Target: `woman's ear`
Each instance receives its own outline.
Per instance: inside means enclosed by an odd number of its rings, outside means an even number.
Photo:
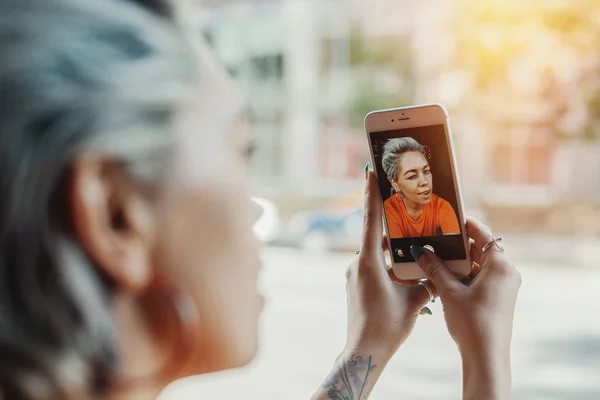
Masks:
[[[399,193],[400,191],[400,189],[397,183],[392,178],[388,178],[389,181],[393,188],[396,193]]]
[[[149,204],[135,188],[131,179],[113,162],[104,158],[90,155],[81,157],[74,163],[70,185],[71,217],[76,236],[84,250],[93,263],[121,289],[127,291],[140,291],[150,284],[153,276],[152,265],[152,251],[155,233],[153,215]]]

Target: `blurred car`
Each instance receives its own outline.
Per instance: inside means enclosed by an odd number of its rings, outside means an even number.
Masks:
[[[290,245],[313,251],[353,251],[360,247],[360,243],[362,231],[363,207],[350,209],[323,209],[303,212],[295,215],[289,222],[286,231],[278,241],[279,244]]]
[[[260,241],[267,244],[272,242],[280,236],[283,224],[280,218],[277,206],[271,201],[263,198],[253,197],[252,199],[261,209],[261,215],[254,225],[253,228],[254,233]]]

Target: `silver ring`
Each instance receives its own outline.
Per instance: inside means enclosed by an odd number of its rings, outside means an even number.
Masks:
[[[491,233],[490,235],[491,239],[488,243],[484,245],[482,249],[482,253],[484,253],[490,248],[494,246],[496,246],[499,251],[503,253],[505,252],[504,248],[499,244],[504,239],[500,236],[498,237],[494,237]]]
[[[432,291],[425,283],[426,282],[419,282],[418,285],[423,286],[426,290],[429,296],[429,302],[433,302],[435,299],[435,297]]]
[[[355,255],[359,255],[360,254],[360,250],[356,250],[354,253]]]

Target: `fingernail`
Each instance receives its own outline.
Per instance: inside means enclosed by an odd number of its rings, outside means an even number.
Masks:
[[[365,180],[369,179],[368,178],[368,173],[370,165],[370,162],[367,162],[365,166],[364,175],[365,173]]]
[[[418,262],[421,257],[425,254],[423,247],[416,245],[412,244],[414,245],[410,245],[410,251],[416,262]]]
[[[425,310],[428,315],[432,315],[432,311],[427,307],[424,307]]]

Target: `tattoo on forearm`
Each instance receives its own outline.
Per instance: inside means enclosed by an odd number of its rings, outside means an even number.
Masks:
[[[328,398],[332,400],[364,400],[368,398],[369,392],[367,389],[370,374],[377,367],[371,363],[373,361],[371,356],[366,357],[353,355],[348,359],[341,359],[336,371],[335,369],[324,383],[323,387],[327,392]]]

